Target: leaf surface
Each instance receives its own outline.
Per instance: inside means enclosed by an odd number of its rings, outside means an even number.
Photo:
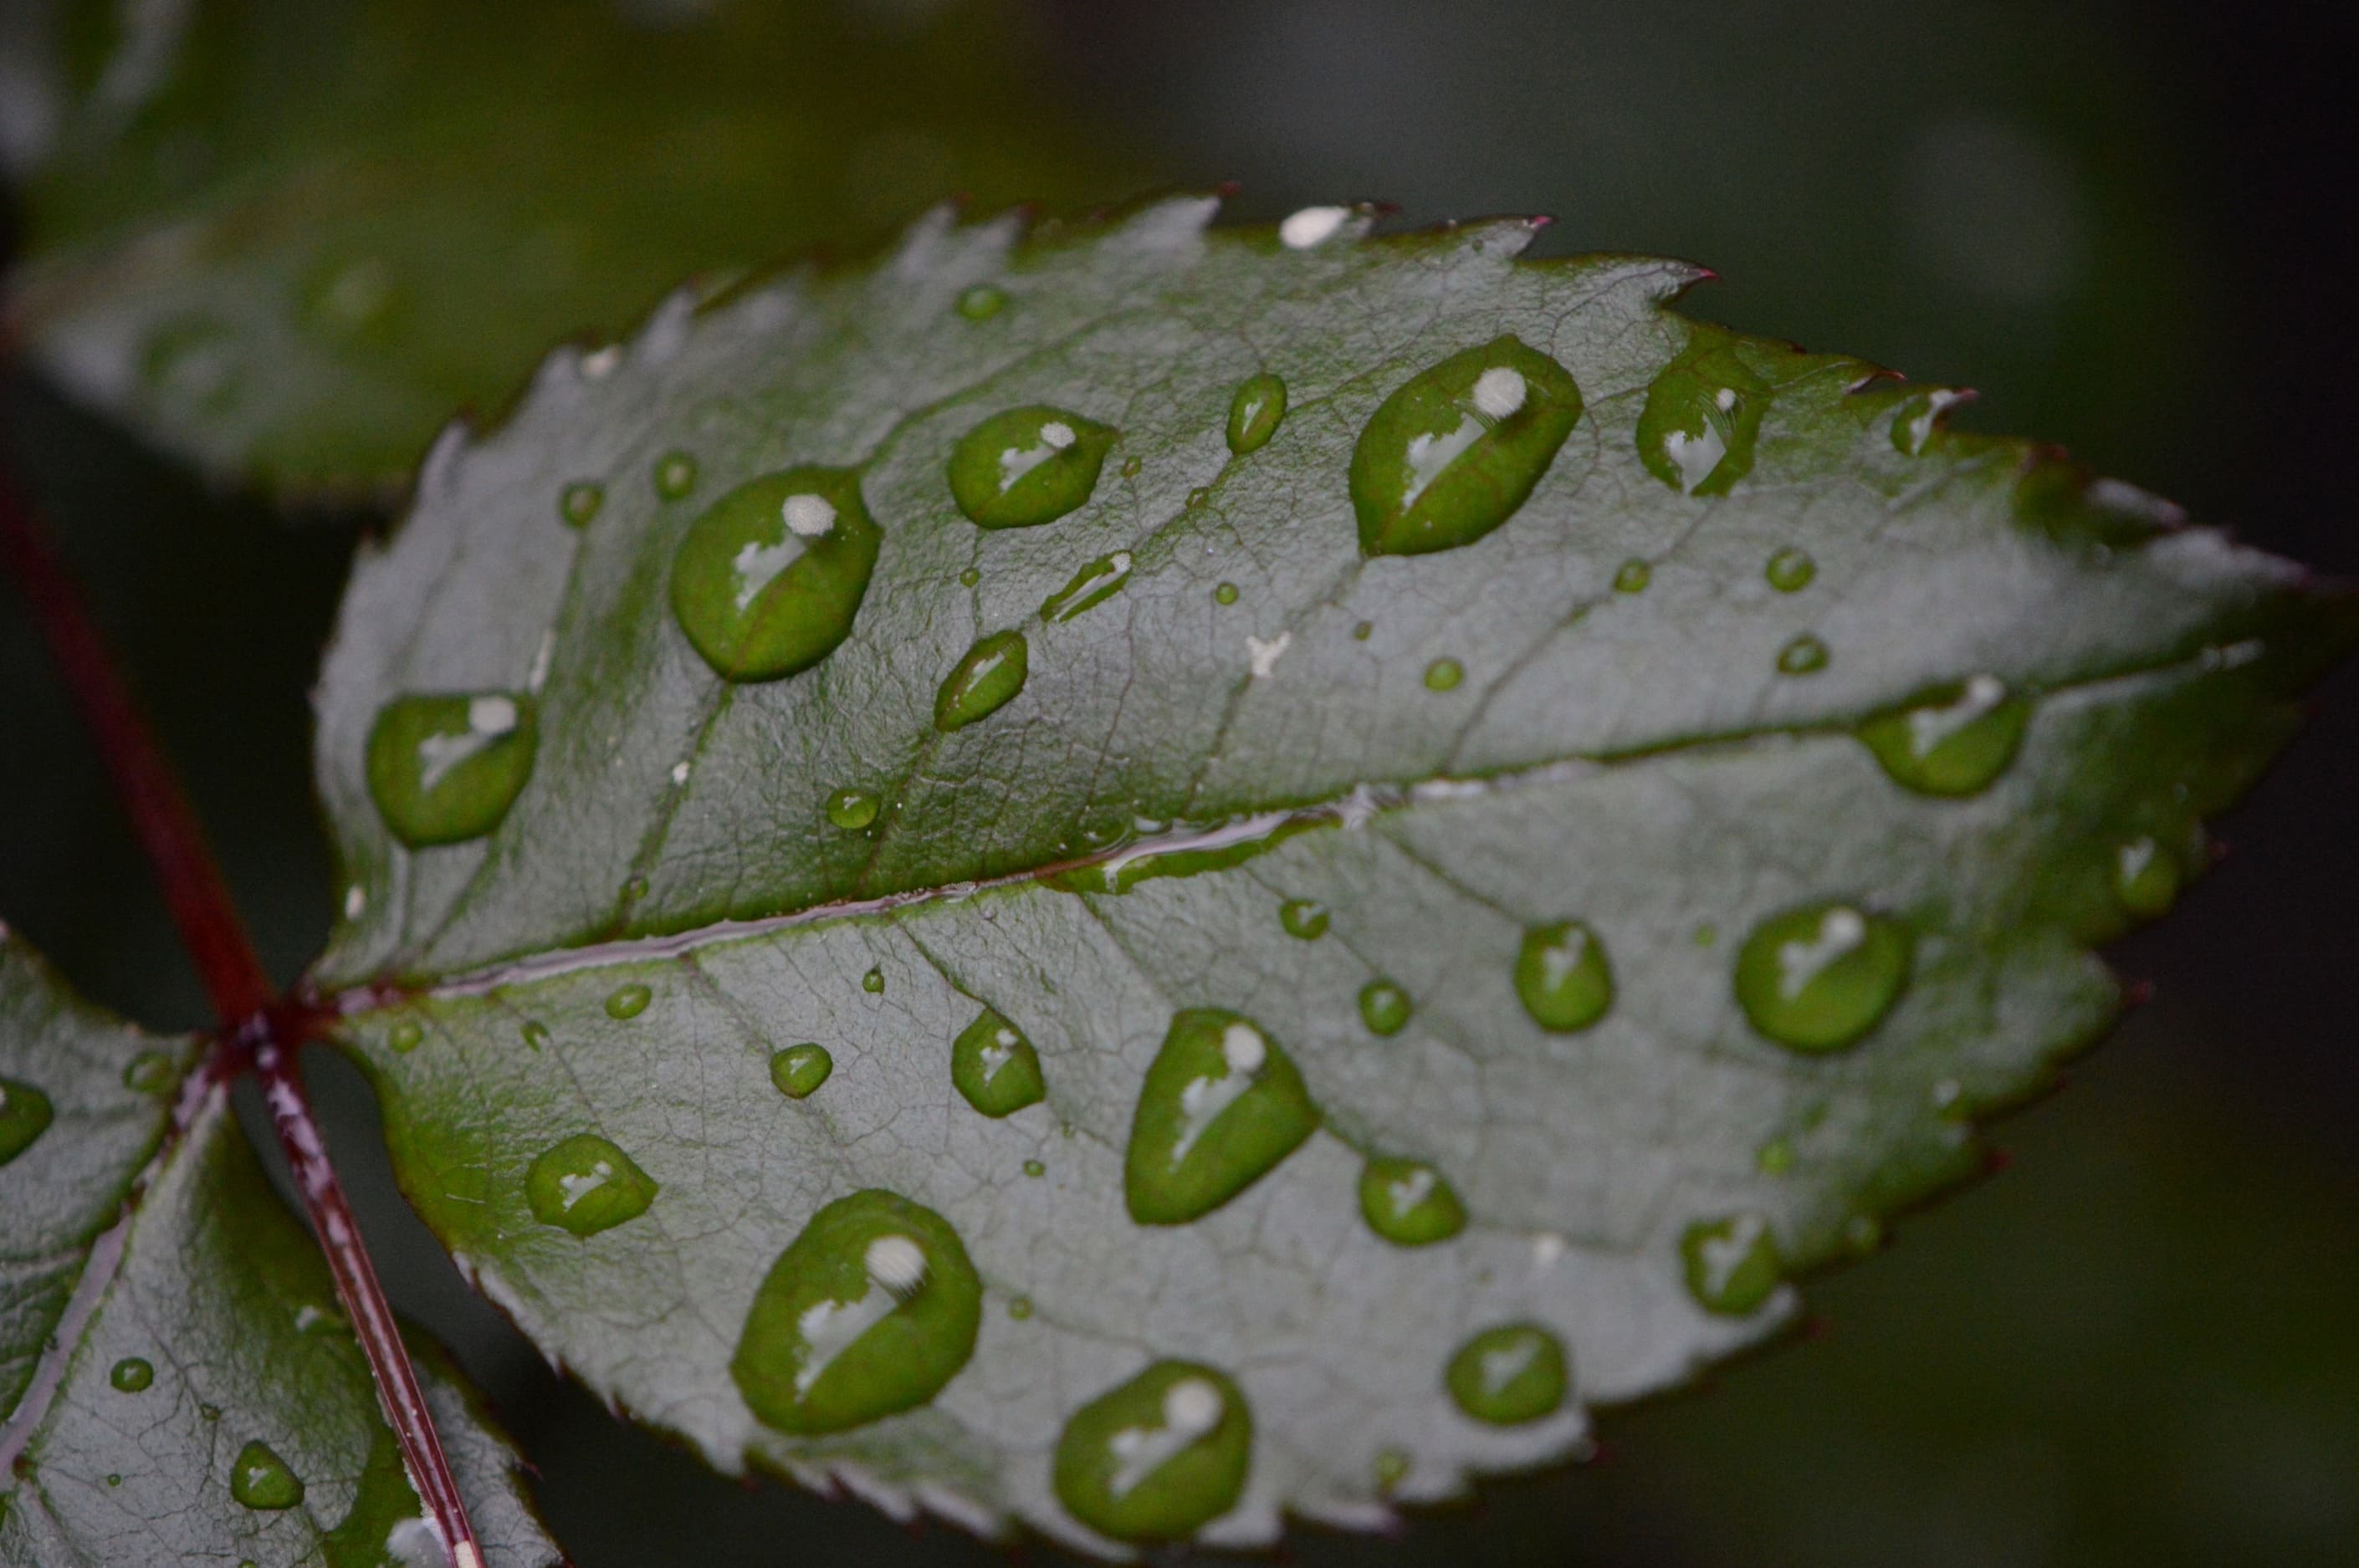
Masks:
[[[1632,257],[1525,263],[1519,222],[1375,241],[1342,208],[1266,231],[1208,232],[1210,203],[1173,200],[1080,234],[924,222],[888,260],[662,308],[613,363],[560,351],[505,427],[438,445],[402,531],[361,562],[321,687],[320,779],[349,879],[344,920],[316,975],[380,1087],[405,1190],[495,1301],[592,1387],[734,1471],[751,1462],[993,1529],[1011,1518],[1100,1551],[1153,1536],[1266,1541],[1286,1512],[1364,1525],[1487,1473],[1579,1451],[1588,1406],[1660,1390],[1790,1318],[1795,1271],[1877,1244],[1884,1216],[1977,1168],[1974,1118],[2031,1093],[2118,1005],[2092,946],[2160,911],[2203,860],[2199,821],[2243,786],[2295,721],[2291,697],[2352,636],[2349,600],[2043,449],[1941,429],[1946,396],[1848,361],[1691,324],[1666,308],[1696,273]],[[837,638],[814,659],[727,680],[787,622]],[[986,320],[956,308],[979,286],[1006,297]],[[909,1371],[952,1341],[946,1377]]]

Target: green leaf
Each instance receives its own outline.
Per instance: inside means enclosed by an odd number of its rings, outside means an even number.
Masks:
[[[1343,209],[1224,233],[1192,200],[1024,245],[1013,223],[922,222],[886,261],[662,308],[603,374],[560,351],[505,427],[438,446],[402,531],[362,558],[321,687],[320,778],[348,878],[344,919],[315,975],[380,1087],[405,1191],[496,1303],[593,1389],[734,1471],[754,1464],[993,1529],[1011,1518],[1099,1550],[1131,1532],[1266,1541],[1285,1511],[1353,1525],[1579,1447],[1589,1407],[1660,1390],[1792,1318],[1797,1271],[1876,1245],[1886,1215],[1976,1170],[1975,1118],[2028,1095],[2114,1016],[2118,990],[2090,948],[2158,908],[2203,860],[2199,820],[2238,792],[2296,721],[2292,697],[2354,633],[2350,600],[2029,445],[1943,431],[1940,397],[1848,360],[1695,327],[1665,308],[1695,272],[1624,256],[1521,263],[1528,225],[1499,222],[1372,243]],[[538,751],[496,827],[468,841],[411,849],[371,799],[369,735],[389,703],[464,693],[531,702]],[[735,682],[682,623],[675,558],[747,622],[813,614],[796,546],[849,513],[882,535],[842,641],[799,673]],[[535,1162],[585,1138],[614,1152],[568,1167],[595,1218],[620,1188],[640,1207],[582,1233],[534,1200]],[[1044,520],[985,527],[961,486],[1022,484],[1071,457]],[[962,1062],[986,1042],[1038,1070],[1045,1096],[978,1097]],[[1286,412],[1263,441],[1227,440],[1239,387],[1274,403]],[[737,514],[744,485],[797,470],[814,475],[760,518]],[[1021,681],[946,716],[1016,637]],[[389,804],[439,799],[422,748]],[[578,529],[560,498],[587,483],[604,502]],[[1006,299],[983,320],[957,307],[979,287]]]
[[[125,8],[106,0],[50,0],[14,23],[28,260],[14,283],[13,317],[35,360],[76,395],[215,474],[288,492],[382,492],[397,486],[452,409],[501,407],[552,340],[616,330],[647,309],[654,287],[702,269],[723,275],[814,243],[859,249],[944,194],[1073,204],[1128,188],[1103,140],[1068,123],[1030,80],[1021,30],[997,0],[911,9],[805,0],[706,5],[622,0],[294,0]]]
[[[302,1561],[353,1568],[417,1562],[432,1539],[314,1241],[274,1194],[229,1111],[225,1087],[191,1085],[181,1096],[185,1123],[158,1157],[194,1042],[147,1038],[75,1002],[13,938],[0,948],[0,1080],[40,1088],[57,1108],[53,1121],[0,1167],[0,1280],[7,1380],[0,1407],[0,1561],[13,1567]],[[559,1562],[516,1487],[512,1454],[440,1356],[416,1346],[428,1398],[491,1564],[519,1568]]]

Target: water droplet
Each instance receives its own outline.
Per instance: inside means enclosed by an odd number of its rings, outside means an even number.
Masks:
[[[977,524],[993,528],[1030,526],[1049,523],[1082,506],[1094,491],[1105,454],[1119,437],[1119,431],[1072,413],[1042,405],[1006,410],[983,421],[961,438],[949,463],[949,479],[959,510]]]
[[[1699,948],[1709,948],[1716,944],[1718,934],[1717,926],[1710,923],[1698,924],[1690,935],[1693,946]]]
[[[1890,778],[1904,788],[1932,795],[1960,797],[1977,794],[1995,781],[2015,757],[2032,710],[2027,699],[2009,699],[2005,685],[1994,676],[1982,674],[1902,709],[1867,719],[1856,732]]]
[[[1829,652],[1822,641],[1809,633],[1795,637],[1781,649],[1777,659],[1777,668],[1780,673],[1790,676],[1800,676],[1814,673],[1824,668],[1829,660]]]
[[[560,520],[570,526],[578,528],[585,526],[593,520],[603,505],[603,492],[601,484],[584,481],[567,484],[560,492],[559,507]]]
[[[619,1021],[625,1021],[636,1018],[648,1007],[652,999],[651,989],[645,984],[626,984],[615,989],[605,1000],[604,1010],[609,1016]]]
[[[533,1051],[539,1051],[551,1043],[553,1036],[548,1025],[542,1022],[535,1020],[526,1022],[522,1026],[520,1032],[524,1043]]]
[[[861,984],[864,992],[882,995],[886,988],[886,982],[880,968],[873,967],[863,974]]]
[[[956,309],[962,318],[974,322],[988,319],[1002,312],[1009,298],[1004,290],[993,285],[978,285],[963,290],[956,300]]]
[[[1237,602],[1241,592],[1234,582],[1223,581],[1216,586],[1213,594],[1216,602],[1223,606],[1233,605]]]
[[[1045,1175],[1047,1167],[1044,1162],[1037,1159],[1028,1159],[1023,1162],[1022,1169],[1027,1177],[1038,1178]]]
[[[123,1477],[120,1473],[108,1473],[104,1478],[105,1484],[110,1487],[120,1487]]]
[[[799,1436],[842,1432],[928,1402],[965,1365],[973,1348],[981,1314],[981,1283],[956,1231],[939,1214],[892,1194],[872,1188],[838,1200],[821,1209],[770,1268],[756,1294],[729,1369],[753,1414],[776,1430]]]
[[[369,735],[365,766],[370,793],[392,833],[411,849],[454,843],[485,835],[497,827],[531,775],[537,741],[534,705],[528,697],[504,692],[399,697],[381,709]]]
[[[124,1086],[136,1092],[153,1094],[164,1092],[174,1087],[179,1080],[179,1073],[173,1058],[163,1051],[147,1050],[136,1054],[126,1065],[123,1076]]]
[[[1897,1000],[1908,976],[1913,944],[1908,929],[1897,921],[1838,901],[1796,908],[1765,920],[1746,938],[1734,968],[1735,997],[1755,1028],[1767,1038],[1797,1050],[1820,1053],[1849,1045],[1872,1030]]]
[[[1143,470],[1143,460],[1138,457],[1135,455],[1126,458],[1121,466],[1120,472],[1125,478],[1135,477]]]
[[[1235,1506],[1244,1487],[1251,1454],[1254,1424],[1243,1394],[1227,1376],[1206,1366],[1164,1359],[1086,1404],[1068,1422],[1057,1446],[1053,1476],[1057,1496],[1077,1520],[1103,1535],[1125,1541],[1181,1540]]]
[[[1389,1492],[1396,1488],[1410,1473],[1413,1467],[1413,1457],[1406,1451],[1398,1448],[1387,1447],[1378,1452],[1375,1459],[1374,1470],[1375,1484],[1380,1491]]]
[[[1973,397],[1970,392],[1937,388],[1919,393],[1900,404],[1894,411],[1890,433],[1893,446],[1905,456],[1920,456],[1939,430],[1949,410]]]
[[[1434,660],[1426,669],[1423,678],[1425,686],[1430,690],[1440,693],[1451,691],[1462,684],[1464,673],[1462,665],[1456,658],[1443,657]]]
[[[989,716],[1016,697],[1023,687],[1028,672],[1028,646],[1021,632],[1010,630],[985,636],[974,643],[941,684],[937,695],[934,712],[936,728],[947,733]]]
[[[2153,919],[2170,911],[2180,892],[2184,876],[2178,860],[2152,837],[2142,837],[2121,846],[2115,855],[2114,887],[2120,903],[2131,915]]]
[[[652,471],[653,483],[658,496],[666,500],[682,499],[694,489],[699,478],[698,465],[694,456],[683,450],[674,449],[664,454],[658,459]]]
[[[766,681],[792,675],[817,664],[848,636],[870,580],[883,536],[864,505],[857,470],[804,466],[766,475],[733,489],[706,510],[686,532],[674,557],[669,588],[671,607],[683,632],[714,672],[736,681]]]
[[[150,1362],[142,1357],[129,1357],[117,1361],[110,1370],[109,1381],[116,1390],[125,1393],[139,1393],[149,1388],[153,1382],[154,1369]]]
[[[951,1059],[952,1081],[959,1092],[975,1110],[987,1117],[1001,1118],[1042,1100],[1046,1087],[1035,1048],[1025,1035],[997,1011],[985,1008],[954,1042]]]
[[[960,572],[957,579],[962,586],[971,588],[977,586],[981,580],[982,574],[979,568],[970,566]]]
[[[1771,587],[1780,592],[1790,593],[1800,591],[1815,579],[1816,562],[1805,550],[1788,546],[1773,554],[1766,564],[1763,575]]]
[[[1791,1144],[1784,1139],[1777,1139],[1764,1144],[1757,1152],[1756,1163],[1761,1173],[1774,1176],[1785,1174],[1792,1168],[1794,1154]]]
[[[578,1134],[547,1149],[532,1162],[525,1186],[531,1209],[537,1220],[585,1238],[626,1222],[646,1212],[660,1188],[616,1144],[596,1134]]]
[[[1642,592],[1650,585],[1651,568],[1647,562],[1635,557],[1624,561],[1616,571],[1612,585],[1616,593],[1636,594]]]
[[[1365,642],[1372,635],[1374,628],[1372,621],[1361,621],[1353,627],[1352,634],[1354,640]]]
[[[1592,929],[1582,922],[1572,921],[1527,930],[1514,971],[1515,989],[1527,1014],[1544,1029],[1556,1033],[1571,1033],[1590,1028],[1606,1014],[1614,997],[1614,984],[1605,949]]]
[[[208,1403],[200,1403],[199,1411],[201,1418],[207,1421],[219,1421],[222,1413],[218,1407]]]
[[[804,1043],[776,1051],[769,1058],[768,1069],[771,1081],[779,1093],[792,1099],[804,1099],[825,1083],[833,1071],[832,1054],[817,1043]]]
[[[1322,903],[1308,899],[1292,899],[1280,903],[1279,917],[1281,926],[1288,935],[1303,940],[1316,940],[1326,933],[1330,921],[1330,912]]]
[[[248,1441],[238,1453],[232,1466],[230,1489],[234,1499],[250,1509],[276,1511],[293,1508],[301,1502],[305,1494],[304,1483],[268,1445],[258,1440]]]
[[[881,808],[881,799],[873,793],[848,787],[834,792],[828,796],[824,809],[829,821],[841,831],[853,832],[863,830],[875,820]]]
[[[1471,1337],[1451,1358],[1444,1379],[1454,1401],[1467,1415],[1491,1425],[1514,1425],[1538,1420],[1560,1409],[1570,1387],[1567,1359],[1561,1341],[1549,1330],[1533,1324],[1516,1324],[1490,1328]]]
[[[633,903],[645,897],[647,893],[649,885],[646,877],[642,875],[634,875],[626,880],[621,890],[621,896],[625,903]]]
[[[1467,1216],[1454,1189],[1431,1165],[1399,1158],[1371,1158],[1364,1168],[1358,1189],[1362,1212],[1369,1227],[1383,1238],[1401,1247],[1418,1247],[1442,1241],[1457,1235],[1463,1228]]]
[[[0,1078],[0,1166],[5,1166],[24,1152],[50,1125],[55,1115],[52,1103],[45,1093],[32,1085],[10,1078]]]
[[[1044,622],[1060,623],[1070,622],[1125,589],[1134,560],[1130,552],[1122,549],[1098,557],[1081,568],[1064,587],[1044,600],[1038,612]]]
[[[1141,1224],[1180,1225],[1212,1212],[1263,1176],[1308,1138],[1320,1120],[1298,1070],[1286,1053],[1256,1024],[1233,1012],[1201,1008],[1177,1013],[1144,1083],[1131,1128],[1125,1162],[1125,1192],[1130,1216]]]
[[[1392,980],[1380,979],[1366,983],[1358,993],[1358,1008],[1364,1024],[1373,1033],[1387,1037],[1397,1033],[1406,1025],[1412,1012],[1412,1003],[1407,992]]]
[[[1419,554],[1472,544],[1503,524],[1527,499],[1582,413],[1582,395],[1563,367],[1508,335],[1461,352],[1417,374],[1393,392],[1376,411],[1356,442],[1349,479],[1362,550],[1368,555]]]
[[[1266,443],[1278,427],[1287,409],[1288,392],[1282,378],[1264,372],[1240,384],[1232,397],[1226,428],[1226,443],[1234,454],[1249,454]]]
[[[1200,486],[1189,491],[1184,500],[1184,508],[1192,511],[1201,509],[1209,503],[1211,497],[1211,488]]]
[[[1708,1311],[1726,1315],[1748,1314],[1768,1298],[1778,1283],[1783,1268],[1766,1219],[1748,1214],[1712,1222],[1698,1222],[1688,1227],[1680,1243],[1686,1282],[1692,1296]]]
[[[1651,383],[1636,433],[1642,464],[1660,481],[1690,495],[1724,494],[1751,470],[1759,425],[1771,395],[1769,386],[1748,368],[1736,354],[1733,335],[1701,324],[1694,329],[1688,345]]]

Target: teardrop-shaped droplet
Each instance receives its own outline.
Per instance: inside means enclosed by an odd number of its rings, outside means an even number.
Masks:
[[[533,1161],[527,1177],[527,1195],[533,1214],[541,1223],[563,1228],[584,1238],[645,1214],[659,1189],[658,1184],[611,1141],[595,1134],[580,1134],[549,1147]]]
[[[1830,654],[1825,643],[1814,634],[1801,633],[1782,647],[1777,658],[1776,666],[1779,673],[1789,676],[1802,676],[1815,673],[1824,668],[1829,661]]]
[[[1068,411],[1041,405],[1009,409],[985,419],[960,439],[949,464],[950,483],[959,509],[973,523],[990,528],[1024,527],[1049,523],[1079,508],[1093,494],[1106,453],[1118,438],[1119,431]]]
[[[1324,935],[1330,924],[1330,913],[1327,906],[1314,899],[1292,899],[1282,902],[1279,911],[1280,925],[1287,934],[1302,940],[1315,940]]]
[[[1008,297],[1003,289],[992,285],[976,285],[962,291],[956,299],[956,309],[962,318],[974,321],[986,320],[999,314],[1007,304]]]
[[[987,635],[976,642],[944,680],[938,692],[934,710],[936,728],[947,733],[988,717],[1015,697],[1023,687],[1028,672],[1028,646],[1022,633],[1011,630]]]
[[[1044,600],[1038,613],[1043,622],[1056,623],[1070,622],[1122,590],[1128,581],[1133,557],[1129,551],[1118,550],[1094,559],[1079,569],[1064,587]]]
[[[153,1364],[142,1357],[130,1357],[117,1360],[110,1369],[109,1380],[112,1387],[120,1392],[136,1394],[144,1391],[152,1385],[154,1375]]]
[[[1365,1163],[1358,1188],[1363,1215],[1371,1229],[1385,1239],[1401,1247],[1418,1247],[1442,1241],[1459,1234],[1467,1221],[1463,1206],[1452,1186],[1430,1164],[1404,1159],[1374,1157]]]
[[[1288,393],[1284,381],[1275,374],[1263,372],[1240,384],[1232,397],[1226,427],[1226,443],[1233,453],[1245,456],[1266,444],[1280,425],[1287,409]]]
[[[2168,913],[2176,902],[2184,877],[2179,860],[2154,837],[2145,836],[2123,844],[2115,853],[2114,884],[2115,892],[2125,910],[2134,916],[2151,919]]]
[[[243,1446],[232,1463],[230,1487],[234,1498],[248,1509],[267,1511],[283,1510],[299,1505],[305,1495],[304,1483],[277,1453],[261,1440],[252,1440]]]
[[[619,987],[607,997],[603,1005],[605,1012],[612,1018],[620,1021],[634,1019],[646,1011],[652,1000],[652,990],[647,985],[633,983]]]
[[[1358,1007],[1364,1024],[1373,1033],[1380,1036],[1389,1036],[1397,1033],[1406,1025],[1412,1012],[1411,1000],[1403,989],[1390,980],[1381,979],[1368,982],[1358,993]]]
[[[730,491],[697,519],[680,541],[672,567],[669,600],[682,631],[713,671],[733,681],[766,681],[792,675],[820,662],[849,635],[877,558],[882,535],[864,505],[857,470],[805,466],[763,476]]]
[[[562,521],[571,526],[578,528],[585,526],[595,518],[603,504],[603,486],[592,481],[576,481],[566,485],[560,493],[560,514]]]
[[[1039,1101],[1045,1097],[1045,1084],[1037,1052],[1026,1036],[997,1011],[987,1008],[955,1040],[952,1051],[952,1077],[955,1087],[974,1109],[986,1117],[1002,1118]]]
[[[783,1095],[795,1100],[806,1098],[825,1083],[833,1071],[832,1054],[817,1043],[805,1043],[783,1048],[770,1055],[768,1069],[773,1086]]]
[[[1769,386],[1740,360],[1732,333],[1698,324],[1688,344],[1652,382],[1636,428],[1637,448],[1643,466],[1665,483],[1693,496],[1723,494],[1751,470],[1761,418],[1772,395]]]
[[[487,834],[498,826],[531,775],[537,743],[534,703],[521,694],[484,693],[400,697],[382,708],[370,732],[366,753],[366,773],[371,795],[391,832],[412,849],[460,842]]]
[[[685,498],[695,487],[699,478],[699,467],[693,455],[683,450],[674,449],[662,454],[652,470],[652,482],[658,495],[667,501]]]
[[[815,1435],[845,1431],[926,1403],[965,1365],[973,1348],[981,1316],[981,1283],[957,1233],[939,1214],[888,1192],[871,1189],[837,1200],[821,1209],[773,1264],[756,1292],[729,1369],[755,1416],[780,1433]]]
[[[1449,357],[1402,384],[1379,407],[1355,443],[1349,481],[1362,550],[1368,555],[1419,554],[1472,544],[1502,524],[1528,497],[1582,414],[1579,388],[1561,366],[1509,334]]]
[[[1125,1194],[1130,1215],[1141,1224],[1181,1225],[1213,1211],[1264,1175],[1305,1141],[1320,1119],[1297,1068],[1284,1051],[1255,1023],[1233,1012],[1201,1008],[1178,1013],[1145,1080],[1131,1128],[1125,1161]]]
[[[1767,1221],[1757,1215],[1747,1214],[1712,1222],[1699,1222],[1689,1226],[1681,1239],[1681,1250],[1686,1282],[1692,1297],[1708,1311],[1731,1316],[1749,1314],[1767,1300],[1779,1282],[1783,1268]]]
[[[1515,969],[1515,987],[1526,1011],[1544,1029],[1557,1033],[1572,1033],[1593,1026],[1611,1009],[1615,987],[1603,945],[1587,925],[1575,921],[1528,929],[1524,935]]]
[[[862,831],[875,821],[881,807],[881,800],[872,793],[853,788],[846,788],[832,793],[825,803],[825,812],[831,823],[839,829],[848,832]]]
[[[1078,1520],[1098,1533],[1120,1541],[1182,1540],[1236,1506],[1249,1468],[1254,1431],[1250,1411],[1234,1381],[1212,1368],[1164,1359],[1082,1407],[1068,1422],[1057,1446],[1053,1475],[1057,1497]]]
[[[1812,557],[1800,548],[1789,547],[1775,552],[1765,565],[1764,577],[1771,587],[1780,592],[1790,593],[1801,591],[1815,579],[1816,564]]]
[[[1769,1039],[1797,1050],[1822,1053],[1851,1044],[1871,1031],[1897,999],[1908,977],[1913,944],[1908,929],[1897,921],[1840,901],[1799,907],[1765,920],[1746,938],[1734,972],[1736,998],[1754,1027]]]
[[[1454,1402],[1469,1416],[1492,1425],[1516,1425],[1552,1414],[1562,1405],[1569,1389],[1568,1361],[1561,1341],[1551,1331],[1533,1324],[1516,1324],[1491,1328],[1473,1336],[1451,1357],[1444,1379]]]
[[[1864,721],[1857,732],[1888,776],[1906,789],[1931,795],[1959,797],[1978,794],[2001,776],[2017,753],[2032,709],[2027,699],[2009,698],[2006,686],[1994,676],[1981,675],[1908,707]]]

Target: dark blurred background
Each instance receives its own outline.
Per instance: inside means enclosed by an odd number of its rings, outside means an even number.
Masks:
[[[1505,211],[1553,213],[1543,250],[1636,249],[1703,260],[1725,278],[1690,297],[1697,313],[1984,391],[1973,424],[2049,438],[2262,546],[2359,576],[2351,492],[2359,418],[2359,144],[2350,84],[2359,19],[2348,4],[2071,6],[1978,1],[1648,6],[1582,0],[1212,0],[1159,7],[1038,0],[1016,9],[1042,70],[1169,183],[1241,182],[1233,215],[1267,219],[1305,202],[1381,197],[1408,223]],[[1900,1225],[1886,1256],[1810,1283],[1810,1330],[1690,1394],[1603,1415],[1594,1463],[1506,1482],[1372,1542],[1299,1530],[1285,1554],[1313,1563],[1574,1563],[1667,1566],[2359,1563],[2359,845],[2351,830],[2359,682],[2348,670],[2320,692],[2317,721],[2219,837],[2234,850],[2167,921],[2114,955],[2156,997],[2056,1095],[1996,1130],[2015,1158],[1994,1182]],[[199,481],[20,373],[5,388],[9,460],[42,501],[179,762],[276,972],[295,977],[328,926],[330,876],[309,783],[306,692],[363,513],[281,517]],[[863,1508],[767,1487],[745,1492],[595,1409],[463,1289],[394,1194],[358,1076],[323,1060],[312,1073],[397,1302],[451,1343],[542,1472],[538,1498],[580,1564],[983,1563],[996,1554],[946,1529],[907,1532]],[[202,1000],[18,600],[0,600],[0,909],[91,995],[154,1026],[201,1024]]]

